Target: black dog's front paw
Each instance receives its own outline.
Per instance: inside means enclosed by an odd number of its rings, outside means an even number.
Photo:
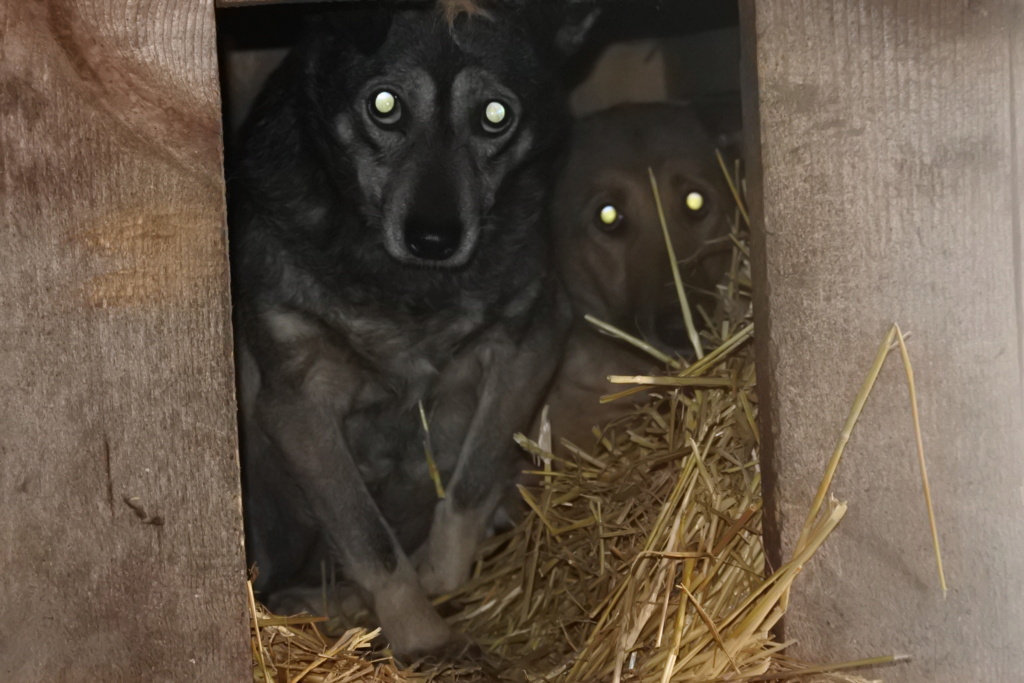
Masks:
[[[396,656],[404,661],[411,661],[424,656],[445,652],[456,635],[448,624],[442,619],[426,596],[413,575],[405,580],[395,581],[378,593],[374,602],[374,610],[382,628],[383,634]]]
[[[421,586],[428,595],[445,595],[458,589],[469,577],[477,547],[486,530],[488,515],[475,510],[455,510],[449,498],[439,502],[435,508],[430,534],[426,542],[416,553],[414,559]]]

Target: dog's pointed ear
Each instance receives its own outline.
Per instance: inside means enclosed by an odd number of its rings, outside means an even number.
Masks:
[[[505,0],[504,4],[491,3],[496,9],[500,8],[514,22],[519,24],[532,38],[535,44],[556,57],[570,58],[576,55],[585,44],[591,30],[601,13],[594,0]]]
[[[573,56],[582,49],[593,26],[601,14],[601,9],[595,4],[591,2],[573,2],[567,7],[565,21],[557,30],[555,36],[555,46],[566,56]]]

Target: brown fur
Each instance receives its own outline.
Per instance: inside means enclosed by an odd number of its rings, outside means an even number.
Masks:
[[[651,167],[657,179],[674,249],[697,325],[699,305],[710,313],[714,305],[713,290],[728,266],[729,194],[714,155],[714,143],[690,108],[677,105],[621,105],[579,121],[573,133],[569,158],[553,197],[552,211],[559,272],[570,294],[574,310],[573,328],[559,372],[547,398],[556,447],[562,437],[587,450],[596,444],[590,428],[629,412],[631,401],[623,400],[601,406],[599,396],[617,390],[605,380],[609,374],[646,374],[658,364],[653,358],[598,332],[582,318],[588,313],[672,354],[690,353],[647,170]],[[612,203],[626,216],[617,228],[605,229],[598,220],[599,209]],[[694,215],[683,203],[687,192],[700,191],[707,200],[707,210]]]

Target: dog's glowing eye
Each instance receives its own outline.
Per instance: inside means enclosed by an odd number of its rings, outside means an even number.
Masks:
[[[396,124],[401,117],[401,104],[397,96],[388,90],[382,90],[371,96],[368,107],[371,115],[379,122],[386,125]]]
[[[505,108],[500,102],[490,102],[485,109],[485,116],[490,123],[497,125],[501,124],[505,120],[506,114]]]
[[[378,113],[384,114],[386,115],[392,112],[396,104],[396,98],[390,92],[382,91],[376,95],[374,102],[374,106]]]
[[[598,224],[603,230],[607,231],[614,230],[622,223],[624,216],[614,205],[609,204],[601,207],[598,213]]]
[[[486,132],[494,134],[499,133],[507,128],[511,120],[511,112],[507,109],[506,105],[498,101],[489,101],[484,108],[481,124],[483,128]]]
[[[692,191],[687,194],[685,201],[686,207],[691,211],[696,213],[705,208],[705,198],[703,194],[697,191]]]

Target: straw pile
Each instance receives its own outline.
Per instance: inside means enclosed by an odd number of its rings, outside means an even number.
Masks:
[[[588,681],[684,682],[777,680],[850,681],[863,680],[804,668],[779,653],[786,644],[775,641],[770,632],[783,615],[793,579],[841,518],[846,506],[831,501],[810,521],[796,557],[767,577],[761,537],[761,506],[752,325],[749,320],[749,278],[744,241],[736,230],[733,266],[721,293],[723,316],[704,333],[704,348],[715,349],[688,368],[676,363],[662,377],[618,378],[636,384],[617,399],[638,401],[634,413],[604,428],[600,447],[593,454],[574,449],[572,459],[555,460],[547,449],[519,435],[518,442],[536,458],[540,487],[521,491],[530,513],[514,530],[490,540],[482,550],[473,578],[456,593],[439,599],[456,629],[471,635],[485,652],[483,660],[466,667],[417,664],[400,670],[385,653],[372,653],[369,645],[375,634],[356,628],[337,638],[325,637],[312,621],[276,618],[252,602],[254,671],[256,681]]]

